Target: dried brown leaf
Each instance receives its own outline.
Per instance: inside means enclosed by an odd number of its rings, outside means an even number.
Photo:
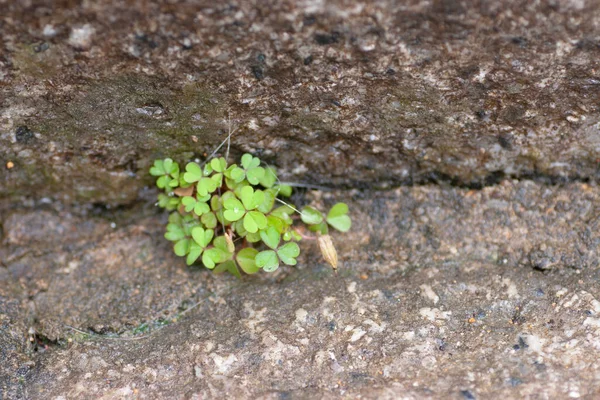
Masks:
[[[318,235],[318,242],[320,250],[325,260],[331,265],[334,270],[337,270],[338,260],[337,252],[333,243],[331,239],[330,235]]]

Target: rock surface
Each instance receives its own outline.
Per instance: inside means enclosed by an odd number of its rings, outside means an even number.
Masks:
[[[254,151],[281,168],[287,177],[343,187],[383,187],[397,184],[445,181],[474,186],[498,181],[502,177],[532,177],[552,180],[598,178],[600,80],[599,1],[431,1],[324,2],[302,1],[199,3],[144,2],[142,7],[130,7],[128,2],[84,2],[75,8],[54,9],[42,1],[0,3],[3,42],[0,46],[0,160],[15,163],[14,169],[0,169],[0,182],[7,185],[2,196],[47,195],[69,202],[81,200],[115,204],[131,203],[142,186],[149,183],[147,168],[153,157],[169,155],[184,160],[202,156],[223,139],[229,114],[239,129],[233,139],[234,151]]]
[[[131,222],[116,213],[109,219],[77,216],[62,209],[60,203],[7,212],[4,229],[4,268],[0,268],[1,313],[8,320],[1,331],[9,341],[1,344],[10,363],[3,363],[8,397],[27,398],[153,397],[208,398],[226,395],[241,398],[333,398],[362,396],[366,398],[522,398],[535,395],[545,398],[593,398],[600,395],[600,296],[599,233],[600,187],[581,183],[555,187],[529,181],[509,181],[481,190],[421,186],[376,193],[357,191],[308,194],[313,204],[328,204],[344,195],[348,198],[355,224],[352,232],[336,238],[342,266],[337,276],[320,260],[315,246],[305,242],[299,266],[243,279],[214,275],[200,268],[185,268],[162,237],[165,217],[146,207]],[[21,335],[30,330],[33,342],[25,345]]]
[[[91,1],[0,1],[0,290],[0,399],[177,398],[421,398],[600,398],[600,188],[597,184],[600,154],[599,1],[371,1],[171,2]],[[334,187],[330,192],[301,191],[296,200],[326,207],[338,200],[348,201],[354,225],[350,234],[334,236],[342,265],[337,276],[323,263],[314,244],[304,241],[298,267],[237,279],[183,264],[162,236],[167,217],[153,206],[155,196],[147,170],[155,157],[171,156],[181,161],[207,156],[226,136],[231,123],[237,129],[232,138],[232,156],[249,150],[277,167],[285,179]]]

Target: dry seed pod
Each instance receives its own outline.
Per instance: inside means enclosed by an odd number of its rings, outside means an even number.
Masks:
[[[337,270],[338,259],[336,250],[331,239],[330,235],[326,234],[327,235],[318,235],[318,242],[320,250],[325,260],[331,265],[334,270]]]
[[[227,244],[227,247],[228,251],[233,252],[231,253],[235,252],[235,246],[232,239],[232,232],[230,231],[228,232],[226,232],[224,236]]]

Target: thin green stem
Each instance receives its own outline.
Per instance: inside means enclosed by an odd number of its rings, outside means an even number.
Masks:
[[[301,215],[305,215],[303,213],[291,205],[282,200],[278,198],[275,198],[275,200],[287,206],[293,210]]]

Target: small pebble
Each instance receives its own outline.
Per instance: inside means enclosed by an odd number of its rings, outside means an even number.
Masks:
[[[92,43],[92,38],[96,30],[90,24],[86,24],[80,27],[72,28],[68,41],[70,45],[78,49],[82,50],[86,50],[90,48]]]
[[[57,31],[53,25],[48,24],[44,26],[43,31],[43,35],[47,37],[52,37],[56,36],[57,32]]]

